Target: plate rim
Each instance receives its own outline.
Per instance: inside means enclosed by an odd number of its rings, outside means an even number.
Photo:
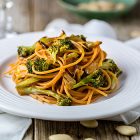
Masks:
[[[68,118],[61,116],[63,117],[58,118],[58,116],[56,117],[48,118],[46,115],[45,117],[28,114],[28,112],[24,113],[26,112],[22,112],[18,111],[17,113],[16,109],[8,107],[8,104],[6,107],[4,104],[0,103],[0,108],[1,110],[12,114],[15,115],[27,117],[27,116],[32,118],[36,118],[48,120],[67,121],[72,121],[85,120],[96,119],[96,118],[100,119],[108,117],[110,117],[126,112],[132,109],[133,109],[139,105],[140,105],[140,103],[138,100],[136,103],[126,108],[121,108],[120,111],[111,113],[111,112],[103,116],[98,116],[97,114],[94,118],[93,116],[85,117],[80,116],[80,118],[70,118],[66,117]],[[31,36],[35,34],[35,33],[39,34],[37,33],[41,33],[41,34],[45,32],[32,32],[34,33],[26,33],[22,35],[20,35],[18,37],[22,36],[21,37],[26,35],[29,34]],[[104,37],[100,37],[100,38],[104,38],[106,39],[115,41],[120,43],[127,47],[129,45],[126,45],[119,41],[112,39]],[[140,53],[132,48],[129,47],[129,49],[134,51],[139,54],[140,57]],[[1,89],[0,87],[0,91],[1,93]],[[16,38],[17,38],[17,37],[13,37]],[[3,39],[6,40],[8,39]]]

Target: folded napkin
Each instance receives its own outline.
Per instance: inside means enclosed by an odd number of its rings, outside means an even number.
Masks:
[[[20,117],[4,113],[3,113],[1,114],[0,115],[0,140],[22,140],[23,137],[25,133],[31,124],[32,120],[31,122],[31,119],[25,118]]]
[[[56,19],[49,23],[45,29],[45,31],[48,35],[52,36],[59,35],[62,30],[63,30],[68,34],[84,34],[86,36],[91,36],[89,35],[96,36],[102,36],[110,38],[117,39],[117,36],[115,31],[111,25],[104,21],[98,20],[91,20],[85,24],[84,25],[76,24],[71,24],[66,21],[67,20],[61,19]],[[127,124],[129,124],[133,122],[140,117],[140,106],[139,108],[129,111],[125,113],[121,114],[120,115],[109,118],[105,118],[105,120],[120,121],[122,121],[126,123]],[[140,38],[137,39],[131,40],[130,40],[124,43],[128,44],[126,45],[132,47],[137,50],[140,51],[140,48],[138,44],[140,44]]]
[[[86,37],[86,35],[103,36],[111,38],[117,39],[117,37],[116,33],[112,27],[107,23],[103,21],[96,20],[92,20],[85,24],[86,25],[74,24],[70,24],[64,20],[62,19],[58,19],[53,21],[45,28],[45,32],[51,36],[53,36],[60,33],[62,29],[66,31],[66,33],[71,34],[71,33],[78,34],[84,34]],[[1,111],[0,112],[0,140],[22,140],[23,137],[25,133],[29,127],[31,125],[32,121],[31,119],[27,118],[20,117],[8,114]],[[127,124],[131,123],[137,119],[140,115],[140,108],[136,108],[138,109],[135,109],[111,118],[106,118],[106,120],[122,121],[126,123]],[[131,40],[126,42],[127,45],[131,47],[135,48],[140,51],[140,47],[136,44],[139,44],[140,42],[140,37],[139,39]]]
[[[46,26],[45,31],[48,34],[52,36],[54,36],[58,34],[58,36],[63,29],[67,34],[73,34],[71,33],[78,34],[84,34],[86,37],[86,35],[90,36],[88,35],[95,36],[104,36],[110,38],[116,39],[117,37],[116,33],[112,27],[111,26],[111,25],[104,21],[98,20],[91,20],[85,24],[84,25],[76,24],[69,24],[66,20],[62,19],[55,19]]]

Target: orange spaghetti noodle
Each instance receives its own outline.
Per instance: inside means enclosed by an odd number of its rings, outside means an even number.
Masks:
[[[12,80],[16,83],[16,89],[20,95],[28,95],[37,100],[43,103],[62,105],[79,105],[89,104],[96,101],[99,98],[103,96],[106,97],[110,93],[114,92],[118,88],[119,82],[118,77],[121,72],[117,65],[111,59],[107,59],[107,53],[101,49],[101,41],[90,42],[85,40],[84,36],[76,35],[67,36],[63,31],[62,34],[58,37],[51,38],[45,37],[42,38],[38,41],[31,47],[19,47],[17,60],[14,64],[10,64],[10,69],[4,74],[8,74],[12,76]]]

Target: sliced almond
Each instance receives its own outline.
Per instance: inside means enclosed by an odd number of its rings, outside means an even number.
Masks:
[[[116,127],[116,131],[117,131],[121,134],[126,136],[130,136],[136,134],[136,132],[137,132],[135,127],[123,125],[122,126],[118,126]]]
[[[86,138],[83,140],[94,140],[96,139],[90,138]]]
[[[98,125],[98,121],[94,120],[91,120],[87,121],[80,121],[80,124],[84,126],[84,127],[91,128],[96,128]]]
[[[70,136],[66,134],[55,134],[50,136],[49,135],[49,140],[72,140],[74,139]]]

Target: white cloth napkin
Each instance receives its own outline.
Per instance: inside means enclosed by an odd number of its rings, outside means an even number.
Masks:
[[[71,33],[78,34],[84,34],[86,37],[86,35],[97,36],[104,36],[109,38],[113,38],[116,39],[117,37],[116,33],[112,27],[107,22],[99,20],[92,20],[83,25],[79,24],[69,24],[66,20],[62,19],[56,19],[54,20],[47,25],[45,29],[45,32],[50,35],[53,36],[57,34],[59,35],[62,30],[63,30],[68,34],[73,34]]]
[[[3,113],[1,114],[0,115],[0,140],[22,140],[23,137],[25,133],[31,124],[32,120],[31,122],[31,119],[25,118],[20,117],[4,113]]]
[[[0,140],[22,140],[22,137],[23,139],[25,133],[31,124],[32,122],[33,121],[29,118],[20,117],[13,115],[5,113],[4,112],[0,110]]]
[[[90,35],[99,36],[103,36],[111,38],[117,39],[117,37],[116,33],[112,27],[107,23],[103,21],[96,20],[92,20],[85,24],[86,25],[74,24],[70,24],[64,20],[62,19],[58,19],[53,21],[46,27],[45,32],[50,35],[53,36],[57,34],[59,34],[62,29],[66,31],[66,33],[71,34],[71,33],[78,34]],[[25,133],[29,127],[31,125],[32,121],[31,119],[27,118],[20,117],[8,114],[1,111],[0,112],[0,140],[22,140],[23,137]],[[140,109],[138,106],[138,108],[119,115],[111,118],[106,118],[106,120],[123,121],[127,124],[131,123],[137,119],[140,115]],[[139,39],[131,40],[126,42],[127,45],[131,47],[135,48],[140,51],[140,47],[136,44],[140,44],[140,37]]]
[[[54,36],[58,34],[63,30],[68,34],[83,34],[89,36],[89,35],[96,36],[102,36],[110,38],[117,39],[117,36],[115,31],[111,25],[104,21],[98,20],[92,20],[83,25],[79,24],[71,24],[66,21],[67,20],[61,19],[56,19],[54,20],[46,26],[45,31],[45,32],[51,36]],[[133,122],[140,117],[140,107],[138,107],[138,108],[116,116],[109,118],[105,118],[105,120],[122,121],[126,123],[127,124],[129,124]],[[133,48],[138,50],[139,52],[140,50],[140,45],[139,47],[140,42],[140,38],[138,39],[130,40],[126,42],[127,46],[133,47]]]

